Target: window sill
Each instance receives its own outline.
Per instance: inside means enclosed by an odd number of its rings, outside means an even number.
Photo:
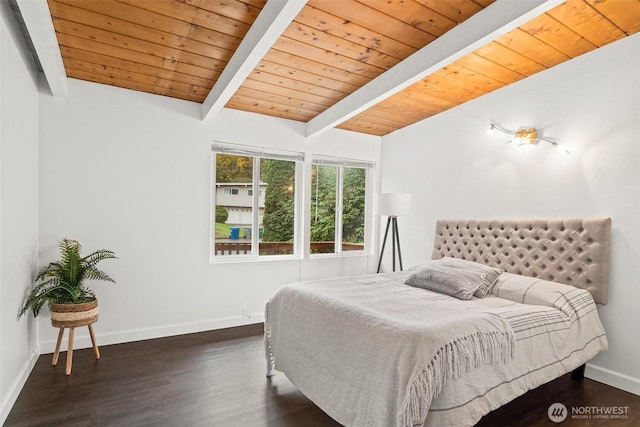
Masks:
[[[244,263],[251,262],[255,262],[292,261],[301,260],[303,257],[296,255],[267,255],[261,256],[235,255],[229,255],[225,256],[216,256],[210,258],[210,264]]]
[[[364,251],[352,251],[348,252],[337,253],[317,254],[310,254],[309,259],[337,258],[361,257],[367,257],[371,255]]]
[[[248,263],[255,262],[270,262],[293,261],[298,261],[306,259],[314,260],[323,259],[349,258],[360,257],[368,257],[373,255],[363,251],[355,251],[351,252],[345,252],[338,254],[334,253],[324,254],[310,254],[307,259],[297,255],[277,255],[255,256],[237,255],[210,257],[210,264]]]

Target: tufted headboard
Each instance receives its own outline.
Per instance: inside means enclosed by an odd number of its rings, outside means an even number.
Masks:
[[[588,290],[593,296],[595,301],[602,304],[607,303],[611,218],[597,218],[575,219],[458,220],[437,220],[436,225],[432,259],[438,259],[446,256],[479,262],[488,265],[501,268],[508,272],[529,276],[571,285]]]

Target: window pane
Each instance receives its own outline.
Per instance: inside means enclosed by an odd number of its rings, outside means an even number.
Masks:
[[[286,160],[260,159],[260,185],[259,198],[260,202],[259,247],[259,255],[273,255],[294,254],[294,247],[295,183],[295,162]]]
[[[311,218],[311,253],[335,253],[335,219],[337,167],[335,166],[318,165],[314,164],[312,170],[311,207],[310,206]]]
[[[251,240],[251,226],[253,218],[252,198],[248,193],[247,188],[252,188],[253,166],[253,158],[249,156],[241,156],[222,154],[216,154],[216,193],[215,198],[216,202],[215,215],[215,255],[229,255],[248,254],[252,253]]]
[[[366,169],[345,167],[343,170],[343,193],[342,210],[343,214],[342,219],[343,226],[342,231],[342,251],[364,250],[365,222],[365,199]]]

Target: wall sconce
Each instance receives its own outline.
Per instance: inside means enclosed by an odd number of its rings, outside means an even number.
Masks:
[[[536,128],[520,129],[516,131],[512,131],[501,127],[494,123],[490,123],[490,126],[487,132],[488,135],[493,135],[497,131],[514,137],[510,142],[514,143],[517,146],[535,145],[540,141],[544,141],[551,144],[557,151],[562,152],[566,154],[570,153],[569,149],[565,146],[547,138],[539,136],[538,131]]]

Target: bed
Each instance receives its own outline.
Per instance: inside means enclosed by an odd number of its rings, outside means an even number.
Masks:
[[[607,349],[606,334],[598,317],[595,303],[606,304],[611,222],[609,218],[579,219],[475,220],[439,220],[436,224],[432,260],[401,272],[337,278],[289,284],[279,289],[267,304],[265,314],[265,346],[268,376],[280,371],[311,400],[335,420],[346,426],[472,426],[484,415],[536,387],[581,367],[599,352]],[[499,271],[483,294],[464,289],[468,282],[455,275],[455,283],[462,282],[465,299],[421,287],[412,282],[437,266],[451,262],[485,266]]]

